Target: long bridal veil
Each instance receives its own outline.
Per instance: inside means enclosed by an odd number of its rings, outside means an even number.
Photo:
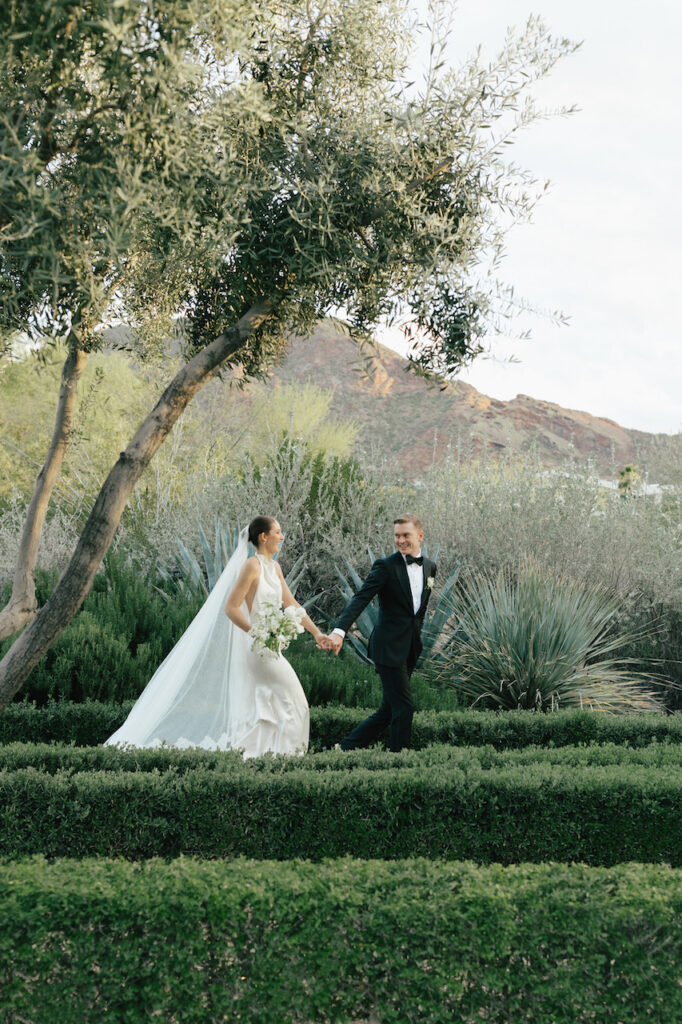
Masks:
[[[248,557],[248,532],[245,528],[240,534],[237,547],[197,616],[156,671],[122,726],[106,741],[106,745],[128,745],[140,747],[156,747],[164,743],[177,747],[199,746],[208,749],[231,749],[243,732],[243,725],[250,718],[253,695],[248,684],[245,664],[248,647],[248,636],[227,618],[224,611],[227,597]]]

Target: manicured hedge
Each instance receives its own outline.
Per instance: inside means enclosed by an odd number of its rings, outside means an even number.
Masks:
[[[0,865],[0,1020],[36,1024],[144,1024],[156,1020],[186,1024],[302,1024],[337,1024],[374,1019],[384,1024],[436,1024],[487,1021],[542,1024],[648,1024],[682,1020],[682,991],[679,968],[682,957],[682,872],[659,866],[628,864],[608,869],[556,864],[479,867],[471,863],[332,861],[320,864],[235,861],[208,863],[183,858],[168,864],[154,860],[139,864],[101,860],[43,862],[39,859]]]
[[[669,715],[641,714],[610,716],[592,712],[558,712],[551,714],[536,714],[526,711],[497,713],[480,711],[448,712],[425,711],[416,713],[413,730],[413,746],[418,749],[433,743],[447,743],[465,746],[489,744],[499,749],[529,746],[556,746],[613,742],[635,747],[647,745],[653,741],[682,743],[682,714]],[[117,706],[89,701],[84,703],[52,702],[43,708],[17,703],[9,705],[0,715],[0,742],[73,742],[80,746],[100,744],[121,725],[132,707],[132,701]],[[315,749],[334,745],[372,709],[337,707],[312,707],[311,712],[311,745]]]
[[[397,755],[380,748],[347,752],[328,751],[299,758],[267,755],[244,762],[239,752],[206,751],[194,748],[185,750],[170,748],[145,749],[105,747],[78,747],[62,744],[11,743],[0,746],[0,771],[34,768],[47,773],[100,771],[111,772],[172,772],[182,774],[197,768],[230,773],[241,772],[279,774],[286,772],[355,772],[359,767],[377,772],[432,767],[469,772],[535,764],[581,767],[615,765],[633,765],[649,767],[682,766],[682,745],[653,743],[646,747],[633,748],[612,743],[584,746],[511,748],[499,751],[491,746],[459,747],[441,744],[417,750],[406,750]]]
[[[0,773],[0,856],[42,853],[52,857],[102,855],[133,859],[184,854],[208,858],[243,856],[273,859],[305,857],[315,860],[346,855],[392,859],[417,856],[508,863],[526,861],[581,861],[606,867],[628,859],[682,865],[682,817],[680,813],[681,767],[622,765],[584,767],[544,764],[530,764],[486,770],[448,770],[438,765],[394,771],[314,771],[255,772],[246,765],[228,772],[196,767],[185,772],[97,772],[49,774],[30,768]]]
[[[129,713],[134,701],[129,701],[119,705],[93,701],[74,702],[66,701],[53,701],[42,707],[21,703],[11,703],[0,714],[0,742],[6,743],[16,741],[41,743],[46,742],[72,742],[80,746],[96,745],[101,743],[118,729]]]

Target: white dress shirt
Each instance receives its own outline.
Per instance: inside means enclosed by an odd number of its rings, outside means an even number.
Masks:
[[[415,563],[405,565],[406,567],[413,599],[414,613],[416,614],[420,608],[423,590],[424,579],[423,578],[423,566]],[[421,557],[421,550],[419,553]]]
[[[423,566],[416,563],[407,564],[404,554],[403,557],[405,563],[413,601],[413,609],[416,616],[420,607],[422,598],[424,581],[423,574]],[[338,635],[345,638],[345,631],[337,627],[333,630],[331,635]],[[417,557],[421,556],[421,550]]]

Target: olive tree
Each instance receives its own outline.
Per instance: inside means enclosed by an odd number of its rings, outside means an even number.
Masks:
[[[477,355],[491,318],[505,312],[483,267],[496,264],[509,225],[527,216],[543,189],[528,173],[506,163],[507,143],[539,114],[526,96],[528,87],[573,48],[534,20],[488,65],[477,56],[455,69],[435,58],[422,82],[408,82],[409,40],[415,35],[414,14],[404,0],[120,0],[44,0],[39,8],[9,0],[0,10],[0,327],[5,336],[22,332],[40,346],[65,337],[67,346],[52,440],[30,504],[9,604],[0,615],[0,638],[25,627],[0,664],[0,708],[10,699],[79,607],[113,538],[134,485],[196,392],[221,369],[240,368],[240,380],[265,373],[291,331],[307,333],[320,317],[342,309],[354,337],[367,339],[375,324],[406,316],[416,334],[411,363],[418,372],[450,374]],[[73,426],[75,389],[89,354],[101,344],[103,326],[120,322],[130,327],[139,358],[153,352],[181,321],[184,362],[113,466],[89,514],[70,562],[47,603],[37,611],[33,579],[42,524]]]

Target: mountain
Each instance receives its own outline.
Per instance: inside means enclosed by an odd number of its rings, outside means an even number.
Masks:
[[[379,343],[371,361],[372,377],[363,376],[361,355],[354,342],[324,322],[309,339],[292,338],[283,362],[273,370],[273,382],[292,384],[310,382],[334,392],[331,412],[360,424],[357,446],[367,452],[380,452],[412,478],[445,456],[448,446],[459,444],[475,454],[486,448],[490,455],[506,455],[534,449],[540,461],[550,467],[562,464],[570,454],[580,461],[592,460],[603,473],[636,462],[642,467],[643,451],[655,448],[659,435],[626,429],[611,420],[522,395],[506,402],[488,397],[464,382],[455,382],[443,392],[407,370],[407,360]]]
[[[449,446],[461,446],[465,453],[475,455],[485,449],[489,456],[507,456],[532,450],[547,468],[563,464],[570,455],[582,463],[590,459],[604,476],[633,463],[655,483],[682,485],[682,434],[656,434],[625,428],[611,420],[523,395],[506,402],[488,397],[469,384],[455,381],[442,391],[407,370],[407,360],[379,343],[369,363],[372,376],[365,375],[363,355],[353,341],[331,323],[323,321],[309,338],[291,338],[282,362],[273,369],[270,382],[302,385],[308,381],[334,393],[330,411],[341,418],[354,420],[360,427],[356,447],[371,457],[378,456],[395,463],[408,477],[415,478],[446,455]],[[212,396],[216,401],[210,412],[211,419],[218,416],[222,383],[217,379],[198,396],[197,405],[209,406]],[[123,327],[108,331],[108,348],[129,348],[129,335]],[[232,398],[248,419],[249,389]]]

